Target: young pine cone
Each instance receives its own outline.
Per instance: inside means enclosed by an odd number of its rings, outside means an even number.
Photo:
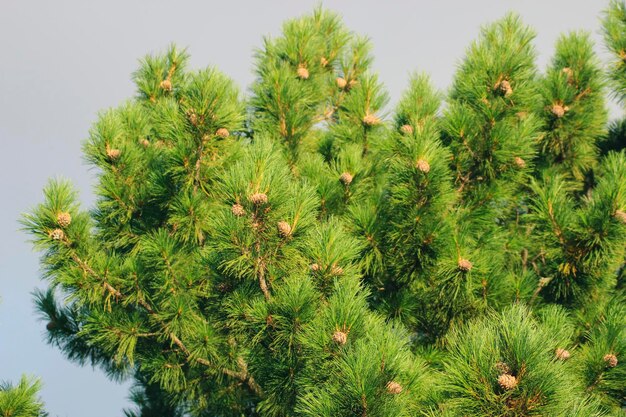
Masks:
[[[216,130],[216,135],[221,138],[226,138],[228,137],[230,133],[229,132],[226,128],[220,128]]]
[[[466,272],[471,270],[473,266],[472,262],[466,259],[460,258],[458,261],[458,268],[461,270]]]
[[[607,367],[612,368],[616,367],[618,363],[618,359],[617,359],[616,355],[612,354],[608,354],[604,355],[603,359],[606,364]]]
[[[277,225],[278,230],[279,234],[283,237],[287,237],[291,235],[292,229],[289,223],[285,221],[279,221]]]
[[[517,167],[522,169],[526,167],[526,162],[520,157],[515,157],[514,160],[514,162]]]
[[[403,391],[403,387],[397,382],[395,381],[391,381],[387,383],[386,388],[388,393],[396,395],[401,393]]]
[[[232,205],[231,210],[232,214],[236,216],[237,217],[241,217],[245,215],[246,214],[245,210],[243,206],[237,203]]]
[[[327,66],[329,62],[326,58],[322,56],[320,59],[320,64],[322,67],[326,67]]]
[[[498,383],[503,389],[507,390],[511,390],[515,388],[517,386],[518,382],[515,376],[509,374],[503,373],[505,374],[501,374],[498,378]]]
[[[58,225],[64,228],[68,227],[70,224],[72,219],[70,213],[66,212],[59,212],[57,215],[57,221]]]
[[[266,194],[262,193],[255,193],[249,197],[250,201],[255,205],[260,205],[267,204],[268,200],[268,198]]]
[[[565,114],[568,109],[568,107],[558,103],[555,103],[551,108],[551,113],[557,118],[562,118]]]
[[[564,361],[570,358],[571,356],[570,352],[568,350],[560,348],[557,348],[555,352],[555,355],[557,359]]]
[[[303,66],[299,66],[297,70],[297,75],[300,79],[304,80],[308,79],[310,74],[309,73],[308,69]]]
[[[408,124],[405,124],[400,127],[401,132],[405,134],[409,135],[413,134],[414,130],[412,126]]]
[[[430,167],[429,163],[425,160],[423,159],[419,159],[416,164],[416,168],[423,173],[426,174],[430,171]]]
[[[171,81],[168,79],[164,79],[166,80],[161,81],[160,86],[164,91],[172,91],[173,87]]]
[[[348,185],[350,185],[353,180],[353,175],[348,172],[344,172],[340,175],[339,180],[340,182],[347,186]]]
[[[319,264],[315,263],[314,263],[310,265],[310,269],[312,273],[319,272],[321,270],[321,266]]]
[[[117,149],[112,149],[108,148],[106,151],[107,157],[111,160],[117,160],[121,155],[121,150]]]
[[[347,334],[342,331],[338,330],[333,333],[332,340],[339,345],[345,345],[347,342]]]
[[[54,240],[62,240],[65,238],[65,234],[63,231],[63,230],[57,228],[49,232],[49,237]]]
[[[372,126],[377,125],[381,123],[381,120],[374,114],[368,112],[363,118],[362,121],[365,126]]]
[[[336,83],[338,87],[338,88],[343,89],[347,86],[347,80],[341,77],[337,77],[339,78],[336,78]]]
[[[509,97],[513,92],[513,90],[508,80],[501,80],[496,86],[496,90],[500,92],[504,97]]]

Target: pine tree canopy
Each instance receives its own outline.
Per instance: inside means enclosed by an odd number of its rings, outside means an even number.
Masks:
[[[533,30],[512,13],[483,27],[459,65],[449,92],[436,91],[426,74],[414,74],[396,107],[391,109],[384,85],[372,71],[371,42],[349,30],[337,15],[322,8],[285,23],[280,37],[266,39],[255,54],[255,79],[247,96],[219,69],[190,70],[186,51],[175,46],[144,58],[132,76],[138,93],[119,107],[101,112],[83,146],[86,159],[97,171],[95,207],[83,209],[70,182],[52,179],[44,191],[44,201],[21,219],[41,259],[47,290],[35,293],[36,305],[46,323],[48,341],[76,363],[97,366],[114,380],[133,380],[133,409],[124,410],[127,417],[346,416],[502,416],[626,416],[626,121],[608,122],[607,93],[626,99],[626,3],[613,0],[603,17],[604,38],[613,60],[606,67],[595,54],[589,34],[575,31],[560,36],[547,69],[537,69]],[[35,416],[42,412],[34,396],[37,386],[25,381],[0,389],[0,416]]]

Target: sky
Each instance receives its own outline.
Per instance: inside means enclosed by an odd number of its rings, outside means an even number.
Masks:
[[[51,416],[76,417],[110,417],[122,415],[122,409],[128,405],[128,385],[111,382],[100,371],[67,362],[59,351],[45,343],[45,322],[39,321],[33,305],[31,293],[35,288],[45,288],[38,266],[38,254],[33,251],[18,223],[20,215],[42,201],[42,189],[50,177],[68,177],[79,190],[84,207],[91,207],[94,199],[91,189],[95,175],[81,157],[81,146],[99,111],[118,105],[136,93],[130,77],[142,55],[162,51],[172,42],[189,49],[191,68],[215,66],[233,78],[245,93],[253,80],[252,54],[261,44],[263,36],[279,35],[282,21],[311,11],[320,2],[288,0],[205,1],[121,0],[94,1],[74,0],[0,0],[0,380],[17,381],[22,373],[41,377],[44,385],[41,395]],[[603,60],[607,55],[601,41],[600,16],[607,2],[600,0],[468,0],[407,1],[334,0],[321,3],[326,7],[339,12],[352,31],[369,36],[373,44],[374,68],[389,91],[392,105],[397,101],[406,85],[410,73],[416,71],[429,73],[436,87],[444,91],[450,86],[455,70],[471,40],[475,39],[481,25],[502,17],[508,11],[516,11],[536,31],[537,65],[543,70],[551,58],[554,44],[561,33],[573,30],[586,30],[592,34],[598,53]],[[612,103],[612,117],[621,116],[622,110]]]

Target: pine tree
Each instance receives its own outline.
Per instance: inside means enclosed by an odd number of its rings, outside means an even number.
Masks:
[[[534,32],[512,13],[486,26],[470,46],[448,93],[435,91],[427,75],[414,75],[394,112],[387,111],[388,95],[372,68],[370,41],[351,32],[336,14],[317,8],[309,15],[286,22],[281,36],[266,40],[256,54],[256,78],[245,101],[233,81],[216,69],[188,70],[188,53],[172,45],[164,54],[146,56],[133,76],[138,95],[117,108],[101,113],[83,147],[87,159],[97,170],[95,209],[83,210],[69,181],[52,180],[44,191],[44,201],[21,220],[42,256],[42,270],[50,288],[36,294],[36,304],[46,323],[48,340],[74,362],[98,366],[114,380],[131,379],[134,408],[125,411],[127,416],[437,416],[624,415],[624,263],[626,248],[626,156],[620,146],[619,125],[607,126],[603,70],[587,34],[576,32],[560,37],[545,75],[535,67]],[[604,21],[607,45],[621,60],[609,67],[612,89],[622,94],[625,5],[613,1]]]
[[[43,404],[37,397],[38,393],[41,388],[41,382],[35,379],[31,379],[23,376],[17,385],[4,382],[0,385],[0,415],[4,417],[45,417],[49,415],[44,411]]]

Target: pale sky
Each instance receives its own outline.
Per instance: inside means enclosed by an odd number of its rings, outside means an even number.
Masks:
[[[128,405],[127,386],[111,382],[98,370],[79,367],[65,360],[60,352],[44,343],[45,324],[37,320],[30,291],[46,285],[39,280],[38,255],[33,252],[17,222],[19,215],[42,200],[42,189],[50,177],[59,176],[71,179],[80,191],[82,200],[88,208],[94,202],[91,188],[93,176],[81,157],[81,145],[99,110],[115,106],[135,94],[130,78],[139,58],[147,53],[161,51],[172,42],[189,49],[193,69],[213,65],[232,77],[245,92],[252,80],[252,52],[260,46],[263,35],[279,34],[282,21],[311,11],[318,1],[273,0],[169,1],[0,0],[0,142],[2,159],[0,163],[0,236],[0,380],[18,380],[22,373],[40,376],[44,384],[42,397],[51,416],[84,417],[110,417],[122,415],[121,409]],[[476,0],[402,1],[336,0],[323,2],[324,6],[340,13],[353,31],[370,36],[373,43],[374,66],[395,104],[413,71],[428,72],[437,87],[444,90],[449,87],[456,67],[470,41],[476,37],[481,25],[501,17],[508,11],[517,11],[537,32],[538,65],[542,70],[549,61],[558,35],[565,31],[583,29],[593,33],[598,53],[604,58],[606,54],[601,41],[599,17],[607,2],[600,0]],[[621,115],[622,110],[613,104],[612,116]]]

